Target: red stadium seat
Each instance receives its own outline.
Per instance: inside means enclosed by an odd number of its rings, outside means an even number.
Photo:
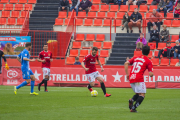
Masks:
[[[93,24],[93,19],[85,19],[84,27],[85,26],[92,26]]]
[[[152,42],[148,43],[148,47],[149,45],[151,50],[157,49],[156,48],[156,43],[155,43]]]
[[[88,50],[80,50],[80,54],[79,57],[83,57],[87,55],[88,55]]]
[[[14,18],[8,18],[8,22],[7,25],[15,25],[16,23],[16,19]]]
[[[148,58],[152,58],[152,52],[151,50],[148,56]]]
[[[106,12],[98,12],[97,18],[98,17],[102,17],[102,18],[106,17]]]
[[[104,23],[103,26],[110,26],[110,23],[112,25],[111,21],[112,23],[112,20],[108,19],[104,19]]]
[[[164,48],[165,46],[166,48],[166,43],[158,43],[158,48],[156,49],[160,50]]]
[[[158,13],[161,14],[161,15],[164,19],[164,11],[163,13],[161,12]]]
[[[95,35],[93,34],[87,34],[86,37],[86,41],[94,41],[95,39]]]
[[[82,26],[83,24],[83,19],[76,19],[76,26]]]
[[[152,59],[151,60],[153,65],[155,66],[159,65],[159,59],[155,58],[154,58]]]
[[[0,25],[5,25],[6,23],[6,18],[0,18]]]
[[[100,4],[101,2],[101,0],[93,0],[93,2],[91,3],[96,4]]]
[[[128,5],[121,5],[119,11],[124,13],[125,12],[129,11],[128,10]]]
[[[5,4],[5,9],[4,10],[8,11],[12,11],[13,9],[13,4]]]
[[[70,19],[65,19],[65,24],[63,25],[68,25]]]
[[[92,26],[102,26],[102,19],[95,19],[94,21],[94,25]]]
[[[103,48],[101,49],[112,49],[112,42],[103,42]]]
[[[123,19],[123,17],[125,13],[123,12],[117,12],[117,19]]]
[[[100,11],[105,11],[105,12],[109,11],[109,5],[101,5],[101,7]]]
[[[171,27],[171,20],[164,20],[163,23],[165,25],[168,27]]]
[[[81,48],[81,42],[73,42],[73,46],[72,47],[73,49],[77,49]]]
[[[147,0],[147,5],[151,5],[151,4],[153,0]]]
[[[55,24],[53,25],[63,25],[63,19],[60,19],[56,18],[55,20]]]
[[[83,62],[84,58],[85,57],[79,57],[79,62]]]
[[[85,39],[85,35],[83,34],[77,34],[76,37],[76,41],[83,41]]]
[[[146,18],[149,18],[152,13],[146,13]]]
[[[146,5],[140,5],[139,10],[139,12],[148,12],[148,6]]]
[[[66,18],[67,16],[67,12],[59,12],[58,17],[59,18]]]
[[[139,13],[142,15],[142,19],[144,19],[144,13]]]
[[[109,50],[101,50],[100,53],[100,57],[109,57]]]
[[[170,66],[175,66],[177,62],[178,64],[179,60],[179,59],[170,59]]]
[[[95,12],[99,11],[99,5],[93,5],[92,4],[91,9],[90,11],[94,11]]]
[[[169,59],[163,59],[162,57],[160,65],[163,66],[165,66],[169,65]]]
[[[173,20],[172,23],[172,27],[180,27],[180,20]]]
[[[18,3],[18,0],[10,0],[9,4],[10,3],[14,3],[14,4]]]
[[[17,3],[23,4],[27,3],[27,0],[19,0],[19,2]]]
[[[25,18],[27,16],[28,12],[29,11],[21,11],[21,18]]]
[[[2,4],[0,4],[0,10],[2,11],[4,9],[4,5]]]
[[[15,4],[15,9],[13,10],[18,11],[22,11],[23,9],[23,4]]]
[[[101,58],[100,56],[99,60],[103,66],[105,63],[105,58]],[[96,63],[97,64],[98,64],[97,60]]]
[[[131,16],[133,12],[128,12],[128,15]]]
[[[23,25],[25,20],[25,18],[18,18],[17,20],[17,24],[15,25]]]
[[[88,17],[94,17],[92,18],[96,17],[96,12],[88,12]]]
[[[86,17],[86,12],[78,12],[78,17]]]
[[[137,57],[142,55],[142,51],[134,51],[134,57]]]
[[[129,13],[130,12],[134,12],[134,9],[139,7],[136,5],[130,5]]]
[[[25,11],[29,11],[27,10],[32,11],[32,4],[25,4],[24,9]]]
[[[157,10],[157,5],[150,5],[149,10],[149,14],[151,12],[152,14],[154,8],[155,9]]]
[[[11,14],[11,18],[18,18],[19,16],[19,11],[12,11]]]
[[[75,62],[75,57],[67,57],[66,60],[66,64],[74,64]]]
[[[119,5],[111,5],[110,7],[110,11],[113,12],[117,12],[119,8]]]
[[[0,3],[8,3],[10,1],[8,0],[1,0]]]
[[[93,42],[93,47],[97,47],[99,50],[101,48],[102,44],[101,42]]]
[[[179,35],[172,35],[171,38],[171,42],[176,42],[174,41],[179,40]]]
[[[36,2],[36,0],[28,0],[28,3],[31,4],[35,4]]]
[[[174,18],[174,17],[173,13],[167,13],[167,18]]]
[[[70,52],[69,57],[77,57],[78,55],[78,50],[74,49],[71,49]]]
[[[176,43],[171,43],[171,47],[177,46],[176,45]]]
[[[122,20],[120,20],[116,19],[116,26],[121,26],[122,24]],[[115,21],[114,19],[113,26],[115,26]]]
[[[97,34],[96,39],[96,41],[104,41],[105,39],[105,35],[103,34]]]
[[[2,11],[2,15],[1,18],[6,18],[10,17],[10,11]]]
[[[110,17],[115,18],[115,12],[108,12],[107,15],[107,17]]]
[[[154,57],[158,57],[158,55],[159,51],[155,51],[154,53]],[[162,57],[162,56],[163,55],[159,56]]]

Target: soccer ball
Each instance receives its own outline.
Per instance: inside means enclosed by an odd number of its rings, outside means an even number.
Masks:
[[[91,93],[92,98],[93,97],[97,97],[98,93],[96,90],[93,90]]]

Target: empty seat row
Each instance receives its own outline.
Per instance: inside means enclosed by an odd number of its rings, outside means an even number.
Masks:
[[[1,0],[0,3],[10,3],[17,4],[15,3],[26,4],[24,3],[35,4],[36,2],[36,0]]]
[[[17,24],[16,22],[16,18],[8,18],[8,20],[5,19],[7,18],[0,18],[0,25],[23,25],[25,20],[25,18],[18,18],[17,20]]]
[[[150,42],[149,41],[148,46],[150,46],[151,51],[152,50],[156,49],[156,44],[155,42]],[[166,43],[158,43],[158,48],[157,49],[160,50],[164,48],[165,46],[166,48]],[[174,42],[179,39],[180,38],[175,35],[172,35],[172,37],[171,42]],[[171,48],[172,47],[173,47],[177,44],[175,43],[171,43]],[[178,39],[175,39],[174,36],[178,38]]]
[[[83,34],[77,34],[76,37],[76,39],[74,40],[79,41],[84,41],[82,40],[90,41],[94,41],[95,39],[95,35],[93,34],[88,34],[87,33],[86,38],[85,40],[85,35]],[[97,34],[96,39],[96,41],[104,41],[105,39],[105,35],[103,34]]]
[[[75,57],[67,57],[66,60],[66,64],[74,64],[75,62]],[[105,62],[105,58],[103,58],[99,57],[99,59],[102,65],[103,64],[104,66]],[[84,58],[85,57],[79,57],[79,61],[82,62]],[[96,60],[96,64],[99,64],[97,62]]]
[[[20,4],[15,4],[15,6],[12,4],[6,4],[4,8],[2,3],[1,5],[0,3],[0,10],[11,11],[13,10],[18,11],[22,11],[23,9],[27,11],[30,10],[31,12],[33,7],[32,4],[24,4],[26,5]]]
[[[69,56],[71,57],[75,57],[80,56],[78,57],[83,57],[89,54],[89,50],[80,50],[80,55],[79,52],[77,49],[71,49],[70,52]],[[100,57],[109,57],[109,50],[100,50]],[[99,55],[99,52],[96,54]]]
[[[29,11],[20,11],[22,12],[16,11],[11,11],[11,13],[10,15],[10,11],[2,11],[1,19],[2,18],[7,18],[11,17],[12,18],[16,18],[20,17],[21,18],[25,18],[27,16],[28,12]]]
[[[102,46],[102,42],[93,42],[93,46],[99,48],[97,49],[102,49],[100,48],[105,49],[112,49],[112,42],[103,42],[103,48]],[[81,46],[81,42],[73,42],[73,44],[72,48],[75,49],[80,49],[82,45]],[[88,47],[83,47],[83,49],[89,49],[92,47],[86,48]]]
[[[159,60],[158,58],[155,58],[151,59],[153,65],[156,66],[160,65],[161,66],[170,66],[168,65],[172,66],[175,66],[178,61],[179,63],[179,59],[161,59]],[[170,61],[169,62],[169,60],[170,60]]]

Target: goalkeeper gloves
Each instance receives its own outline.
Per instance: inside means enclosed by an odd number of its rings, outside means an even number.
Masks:
[[[9,70],[9,67],[6,63],[5,65],[5,69],[8,70]]]

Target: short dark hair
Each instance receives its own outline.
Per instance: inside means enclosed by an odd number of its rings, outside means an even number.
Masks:
[[[79,60],[79,57],[75,57],[75,60]]]
[[[98,48],[97,47],[93,47],[92,50],[92,51],[96,50],[94,51],[98,51]]]
[[[25,45],[25,47],[28,47],[32,45],[31,42],[27,42]]]
[[[150,51],[150,47],[146,45],[146,47],[145,45],[142,49],[142,54],[144,55],[148,55]]]
[[[167,42],[167,44],[172,44],[169,42]]]
[[[44,45],[49,45],[45,43]]]

